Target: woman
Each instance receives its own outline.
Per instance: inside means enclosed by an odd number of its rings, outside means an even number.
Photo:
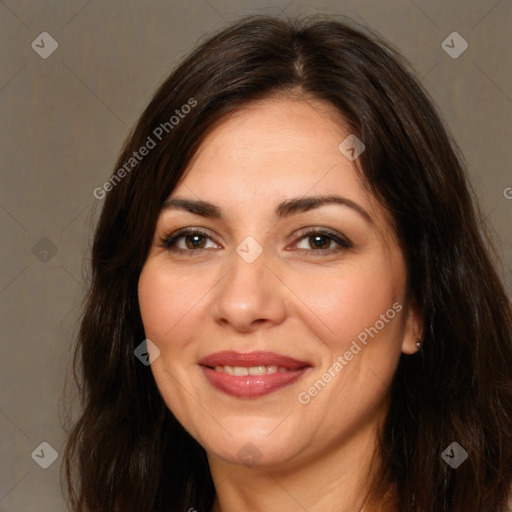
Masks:
[[[131,134],[110,180],[94,194],[106,200],[94,239],[91,283],[75,355],[84,408],[68,440],[64,461],[73,511],[268,511],[505,512],[512,482],[512,344],[510,303],[491,261],[463,166],[431,102],[400,57],[368,30],[330,19],[290,21],[255,16],[241,21],[208,40],[179,66],[161,86]]]

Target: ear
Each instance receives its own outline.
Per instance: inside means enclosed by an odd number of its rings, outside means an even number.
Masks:
[[[406,354],[415,354],[419,349],[417,346],[417,340],[423,341],[424,333],[424,328],[423,321],[416,303],[412,299],[407,304],[404,312],[405,318],[405,323],[404,334],[402,344],[402,352]]]

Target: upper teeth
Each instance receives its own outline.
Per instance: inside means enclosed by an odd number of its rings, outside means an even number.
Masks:
[[[259,375],[271,374],[277,372],[288,371],[288,369],[284,367],[280,367],[273,365],[267,366],[262,365],[258,366],[249,367],[227,366],[216,366],[214,371],[223,372],[236,376]]]

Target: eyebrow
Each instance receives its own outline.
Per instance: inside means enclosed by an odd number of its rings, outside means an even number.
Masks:
[[[302,213],[311,210],[330,204],[337,204],[351,208],[358,213],[368,222],[373,224],[373,220],[366,210],[356,202],[344,197],[333,195],[320,195],[288,199],[280,203],[276,208],[274,213],[278,220],[298,213]],[[170,198],[163,203],[162,211],[171,210],[182,210],[197,215],[220,220],[224,218],[223,210],[218,206],[211,203],[200,200],[195,200],[180,198]]]

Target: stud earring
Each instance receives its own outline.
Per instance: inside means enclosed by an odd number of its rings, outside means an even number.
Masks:
[[[416,347],[419,351],[422,347],[422,341],[421,339],[417,339],[416,342]]]

